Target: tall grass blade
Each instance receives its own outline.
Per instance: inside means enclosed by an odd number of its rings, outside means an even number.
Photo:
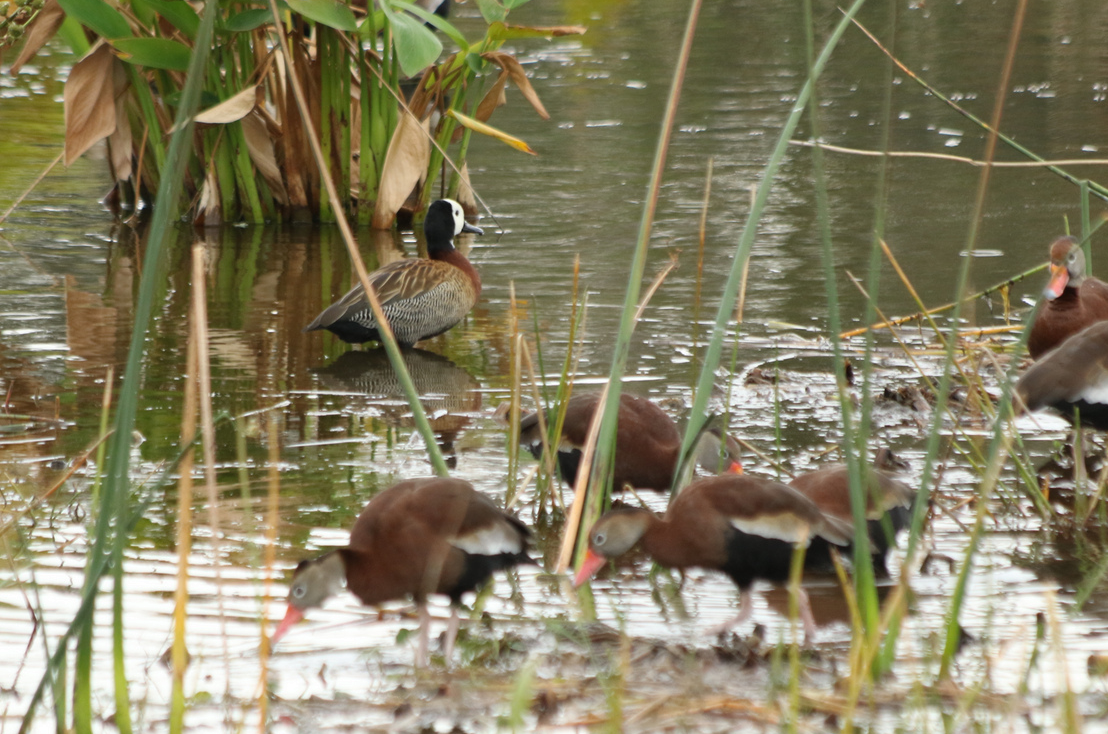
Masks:
[[[757,231],[757,227],[778,170],[789,146],[789,141],[805,111],[814,86],[843,34],[866,0],[855,0],[836,26],[813,65],[809,77],[802,87],[783,127],[777,143],[765,168],[737,248],[731,269],[725,285],[712,334],[705,356],[680,454],[687,457],[695,439],[707,418],[707,406],[714,380],[715,372],[720,363],[723,341],[737,296],[742,273]]]
[[[285,33],[281,15],[276,0],[270,0],[269,5],[278,36],[280,51],[284,57],[289,71],[289,79],[305,130],[309,145],[318,167],[320,179],[331,202],[337,203],[333,208],[335,219],[378,326],[381,341],[403,390],[413,415],[413,420],[424,442],[432,467],[438,476],[449,477],[449,471],[438,445],[435,435],[419,400],[419,395],[407,370],[394,336],[371,283],[333,180],[328,162],[322,151],[319,138],[313,126],[303,87],[293,64],[289,41]]]
[[[587,544],[585,536],[609,496],[622,377],[624,372],[639,303],[639,296],[645,268],[647,250],[672,130],[702,2],[701,0],[692,0],[673,76],[653,161],[647,195],[641,216],[638,237],[632,261],[618,335],[615,342],[609,379],[607,384],[608,396],[602,416],[596,462],[592,465],[587,514],[577,534],[579,551],[583,553]],[[567,525],[566,538],[570,536],[571,530]]]
[[[879,608],[870,545],[866,508],[866,485],[862,478],[862,463],[866,454],[866,424],[864,406],[862,425],[856,430],[852,399],[847,387],[844,355],[841,342],[837,336],[841,328],[841,321],[831,233],[826,177],[823,162],[823,151],[816,146],[812,158],[818,226],[822,245],[822,262],[828,309],[828,326],[831,337],[834,371],[842,419],[842,440],[843,458],[847,468],[854,527],[853,554],[855,593],[862,626],[856,631],[866,635],[872,644],[878,625]],[[814,75],[814,45],[811,0],[804,0],[805,31],[809,60],[809,77]],[[821,139],[818,94],[814,91],[809,97],[809,121],[813,138]],[[870,373],[872,335],[867,334],[866,375]],[[880,260],[874,257],[871,251],[871,273],[879,270]],[[866,322],[873,317],[867,313]],[[866,308],[873,309],[871,301]]]
[[[185,698],[184,685],[184,674],[187,663],[186,626],[188,598],[189,560],[192,536],[192,487],[193,452],[191,446],[196,433],[197,397],[197,345],[191,329],[186,352],[186,376],[183,409],[180,434],[182,443],[189,446],[181,460],[178,471],[177,530],[177,583],[173,616],[173,637],[171,645],[171,662],[172,686],[169,721],[171,734],[180,734],[184,729]]]
[[[132,509],[129,480],[132,432],[138,405],[142,360],[166,243],[172,232],[170,225],[175,218],[185,167],[186,148],[191,142],[191,119],[197,110],[218,4],[206,5],[177,113],[177,122],[166,157],[169,166],[159,184],[158,201],[165,204],[154,209],[133,321],[133,330],[111,437],[108,444],[108,458],[100,504],[100,518],[89,550],[86,571],[86,589],[72,621],[59,640],[41,682],[29,701],[20,731],[29,731],[46,685],[52,680],[67,650],[68,639],[84,625],[91,624],[92,612],[100,578],[107,568],[110,555],[120,560]],[[122,732],[129,732],[129,701],[120,699],[121,692],[117,690],[117,724]]]

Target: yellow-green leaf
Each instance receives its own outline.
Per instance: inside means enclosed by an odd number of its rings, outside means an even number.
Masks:
[[[532,155],[538,154],[524,141],[500,130],[454,110],[450,110],[448,114],[455,118],[459,124],[471,130],[497,139],[516,149]]]

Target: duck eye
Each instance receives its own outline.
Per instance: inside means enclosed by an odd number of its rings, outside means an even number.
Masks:
[[[598,546],[602,546],[606,541],[606,537],[604,533],[598,533],[593,536],[593,541],[594,545]]]
[[[304,597],[306,593],[306,588],[301,585],[295,585],[291,591],[293,598],[300,599]]]

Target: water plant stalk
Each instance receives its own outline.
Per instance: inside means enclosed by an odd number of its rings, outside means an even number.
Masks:
[[[774,181],[789,145],[789,141],[806,109],[813,88],[839,41],[855,15],[864,4],[866,0],[854,0],[825,43],[796,99],[784,124],[777,143],[765,167],[737,247],[721,298],[716,320],[704,359],[680,453],[682,457],[688,456],[693,443],[707,421],[707,407],[717,369],[720,363],[723,341],[737,296],[742,273],[757,231],[757,227]]]
[[[646,256],[672,130],[701,6],[702,0],[692,0],[674,72],[657,142],[631,266],[619,328],[615,343],[607,388],[609,392],[602,414],[596,462],[592,465],[590,487],[585,518],[579,530],[578,541],[579,553],[583,554],[587,546],[586,535],[593,522],[597,519],[611,492],[611,480],[622,376],[625,370],[636,313],[639,308],[639,296],[645,268]]]
[[[377,324],[381,342],[384,347],[413,414],[413,420],[423,440],[433,469],[438,476],[449,477],[449,471],[409,373],[404,362],[393,334],[371,282],[347,219],[340,205],[333,208],[335,219]],[[331,202],[340,202],[339,197],[312,123],[302,85],[292,63],[292,55],[282,23],[276,0],[269,0],[270,11],[276,25],[280,49],[285,58],[296,103],[301,114],[304,131],[318,167],[320,179]]]
[[[101,518],[88,553],[86,572],[86,590],[67,630],[62,634],[48,663],[47,670],[30,699],[19,732],[29,731],[46,686],[52,681],[66,653],[68,639],[83,626],[90,623],[100,579],[109,566],[109,557],[121,558],[123,554],[113,552],[113,547],[121,549],[126,541],[125,527],[132,511],[129,484],[131,437],[138,405],[139,382],[147,333],[153,308],[153,296],[159,279],[162,255],[172,231],[170,225],[176,208],[171,204],[156,208],[152,216],[147,248],[133,320],[133,330],[111,437],[108,446],[108,457],[101,499]],[[159,183],[158,201],[177,202],[181,189],[186,148],[191,136],[192,118],[197,108],[215,21],[217,3],[206,5],[197,34],[197,47],[190,60],[187,76],[177,113],[177,123],[165,158],[169,166]],[[116,714],[120,732],[130,731],[129,720],[130,704],[128,699]],[[54,703],[64,705],[64,699]]]

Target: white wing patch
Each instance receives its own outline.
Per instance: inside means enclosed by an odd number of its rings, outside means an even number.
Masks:
[[[524,551],[524,543],[518,530],[506,522],[498,522],[490,526],[486,526],[462,536],[455,537],[449,542],[455,547],[470,554],[481,555],[515,554]]]
[[[1108,380],[1101,379],[1091,384],[1085,386],[1075,397],[1083,400],[1091,404],[1103,405],[1108,404]]]
[[[763,515],[753,518],[730,517],[729,522],[735,529],[748,534],[768,538],[777,539],[792,543],[807,543],[811,534],[811,528],[810,524],[793,514],[787,513],[774,515]]]

